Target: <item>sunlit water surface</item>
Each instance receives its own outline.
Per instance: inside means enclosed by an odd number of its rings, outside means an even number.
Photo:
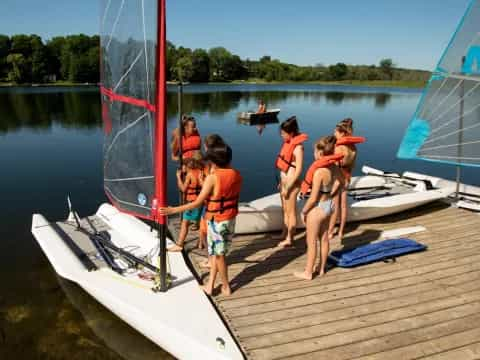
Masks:
[[[75,207],[81,215],[92,214],[105,199],[102,187],[102,133],[98,90],[94,88],[24,88],[0,89],[0,191],[2,203],[0,210],[0,284],[0,359],[66,358],[75,359],[150,359],[169,358],[167,354],[130,328],[75,285],[57,277],[30,232],[31,213],[40,212],[50,220],[63,219],[67,214],[66,196],[70,195]],[[281,143],[277,124],[267,125],[260,136],[257,128],[239,124],[236,119],[237,112],[255,108],[259,99],[264,99],[268,107],[281,109],[280,120],[296,114],[302,131],[309,133],[312,140],[324,135],[331,134],[336,123],[347,116],[354,119],[355,132],[368,138],[367,143],[360,146],[356,174],[364,164],[392,171],[412,170],[454,179],[455,171],[452,167],[421,162],[397,160],[395,154],[409,120],[416,107],[421,92],[417,90],[379,89],[309,85],[196,85],[185,88],[184,111],[196,116],[201,134],[218,133],[226,139],[234,150],[234,165],[244,176],[243,202],[274,192],[275,182],[274,160]],[[171,92],[168,99],[168,122],[170,132],[178,120],[176,94]],[[478,171],[463,170],[463,181],[478,184]],[[169,199],[172,204],[178,198],[174,186],[169,187]],[[169,165],[168,184],[174,184],[174,165]],[[306,146],[308,162],[312,159],[312,141]]]

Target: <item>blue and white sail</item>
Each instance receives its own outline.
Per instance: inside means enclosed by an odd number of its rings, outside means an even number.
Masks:
[[[398,151],[397,157],[404,159],[419,159],[465,166],[480,166],[480,0],[473,0],[466,12],[449,44],[431,77]]]

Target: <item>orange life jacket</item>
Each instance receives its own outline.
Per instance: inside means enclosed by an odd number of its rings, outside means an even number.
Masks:
[[[353,136],[344,136],[336,141],[336,146],[345,145],[353,145],[363,143],[367,140],[366,139],[365,137]]]
[[[185,200],[188,202],[192,202],[196,200],[201,191],[202,187],[200,184],[200,177],[202,174],[203,170],[197,169],[190,169],[189,172],[192,176],[192,180],[189,184],[185,191]]]
[[[242,178],[240,174],[237,170],[230,168],[225,169],[216,168],[214,174],[217,179],[217,184],[219,187],[217,195],[210,197],[206,200],[206,205],[205,220],[213,220],[218,222],[233,219],[238,213],[238,206],[239,198],[242,182]]]
[[[191,158],[193,155],[195,151],[200,151],[201,149],[201,139],[200,134],[196,133],[187,137],[183,136],[182,139],[182,157],[185,158]]]
[[[302,133],[283,143],[282,147],[278,156],[277,157],[275,165],[281,171],[286,173],[291,167],[295,168],[295,165],[293,165],[294,157],[293,153],[295,149],[295,147],[299,145],[308,140],[308,135],[303,133]]]
[[[339,161],[343,158],[343,154],[332,154],[334,155],[325,156],[313,162],[313,163],[308,170],[304,179],[301,185],[301,194],[306,195],[311,192],[313,179],[315,173],[317,169],[322,168],[326,168],[334,164]]]

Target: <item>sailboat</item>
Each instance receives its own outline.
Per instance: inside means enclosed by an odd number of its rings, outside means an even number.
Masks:
[[[473,0],[469,6],[450,42],[440,59],[429,81],[400,146],[397,156],[401,159],[416,159],[433,162],[455,165],[457,169],[456,181],[451,181],[423,174],[407,172],[402,175],[410,179],[428,181],[436,188],[449,189],[454,190],[454,204],[460,207],[480,211],[480,187],[461,184],[461,168],[467,166],[480,167],[480,39],[480,1]]]
[[[171,240],[166,238],[166,218],[157,214],[157,208],[166,204],[166,30],[165,0],[106,0],[102,2],[101,33],[101,95],[105,137],[104,146],[104,189],[112,205],[103,203],[95,214],[81,219],[68,201],[70,213],[66,221],[49,222],[42,214],[33,214],[32,233],[55,270],[60,276],[77,284],[115,314],[155,343],[178,358],[187,359],[244,359],[241,351],[211,302],[199,287],[196,279],[181,254],[166,255],[166,246]]]
[[[480,187],[460,183],[460,170],[462,166],[480,166],[480,25],[480,1],[473,0],[466,12],[430,79],[398,151],[397,158],[408,159],[417,159],[457,165],[457,178],[456,182],[428,175],[408,171],[401,174],[384,171],[367,166],[362,167],[363,176],[354,177],[348,190],[349,196],[348,202],[349,208],[347,221],[361,221],[402,212],[438,200],[446,200],[466,209],[480,211]],[[244,233],[282,230],[283,225],[281,200],[278,192],[242,205],[237,219],[236,233]],[[301,217],[297,213],[297,227],[304,227]]]

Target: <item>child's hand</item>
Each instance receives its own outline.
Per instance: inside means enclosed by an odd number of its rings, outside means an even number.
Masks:
[[[174,214],[175,214],[175,208],[173,207],[160,207],[158,210],[159,215],[164,216],[168,216]]]
[[[176,174],[177,178],[181,178],[182,172],[180,169],[177,169]]]

